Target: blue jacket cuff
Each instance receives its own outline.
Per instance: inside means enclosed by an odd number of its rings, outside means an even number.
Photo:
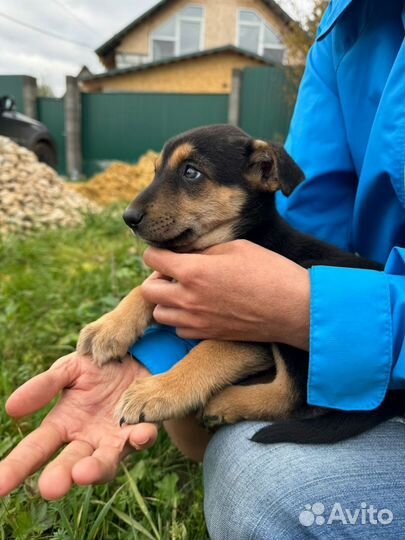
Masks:
[[[150,371],[152,375],[160,374],[168,371],[178,362],[188,354],[199,342],[199,340],[191,340],[183,339],[177,336],[175,328],[163,325],[156,324],[148,328],[143,335],[129,350],[130,354]]]
[[[308,401],[311,405],[348,410],[371,410],[379,406],[385,396],[390,378],[392,362],[392,325],[388,277],[383,273],[370,270],[318,266],[311,269],[310,362],[308,386]]]

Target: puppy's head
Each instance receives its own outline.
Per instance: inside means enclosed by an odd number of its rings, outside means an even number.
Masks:
[[[279,188],[288,196],[303,178],[303,173],[281,146],[254,139],[238,128],[227,125],[217,125],[194,129],[168,141],[156,165],[156,173],[151,185],[131,203],[124,215],[124,220],[131,229],[151,245],[183,252],[205,249],[213,245],[238,238],[253,225],[251,221],[258,218],[246,210],[261,199],[269,202]]]

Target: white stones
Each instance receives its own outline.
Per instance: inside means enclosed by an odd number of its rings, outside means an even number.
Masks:
[[[10,233],[27,234],[43,228],[69,227],[76,226],[82,223],[86,213],[94,213],[100,209],[97,205],[73,190],[69,189],[63,180],[58,176],[54,170],[43,163],[39,163],[35,155],[25,148],[19,146],[8,138],[0,136],[0,237]]]

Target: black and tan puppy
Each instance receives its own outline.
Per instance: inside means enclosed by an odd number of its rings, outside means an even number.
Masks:
[[[156,175],[150,186],[131,203],[124,216],[129,227],[149,244],[179,252],[203,250],[217,244],[237,239],[246,239],[281,254],[306,268],[316,265],[369,268],[378,271],[381,265],[361,259],[294,230],[276,213],[275,193],[279,188],[287,197],[303,179],[303,173],[281,146],[253,139],[236,127],[217,125],[192,130],[168,141],[156,165]],[[308,354],[290,346],[278,344],[262,344],[205,340],[193,349],[190,354],[165,374],[136,381],[123,396],[118,412],[122,422],[160,421],[183,416],[202,408],[204,421],[211,426],[247,419],[272,420],[273,424],[256,434],[255,440],[262,442],[285,440],[300,442],[334,442],[361,432],[392,416],[404,412],[397,393],[389,393],[382,406],[370,413],[345,413],[312,408],[307,405]],[[99,365],[125,356],[129,347],[152,321],[153,306],[144,301],[138,289],[133,290],[114,310],[83,329],[80,335],[78,349],[81,354],[90,354]],[[274,375],[269,381],[246,385],[233,385],[239,380],[258,373],[269,372],[272,367]]]

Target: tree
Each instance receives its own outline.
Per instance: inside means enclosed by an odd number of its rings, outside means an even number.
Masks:
[[[293,87],[297,90],[303,74],[305,67],[306,58],[310,48],[315,40],[318,27],[324,12],[329,3],[329,0],[314,0],[312,9],[308,15],[302,8],[302,2],[295,0],[287,0],[284,4],[293,17],[297,22],[290,25],[289,31],[282,37],[287,47],[291,66],[288,72],[288,76]],[[295,102],[296,94],[292,93],[292,101]]]
[[[37,88],[37,97],[54,97],[54,93],[50,85],[47,84],[43,82],[39,84]]]

